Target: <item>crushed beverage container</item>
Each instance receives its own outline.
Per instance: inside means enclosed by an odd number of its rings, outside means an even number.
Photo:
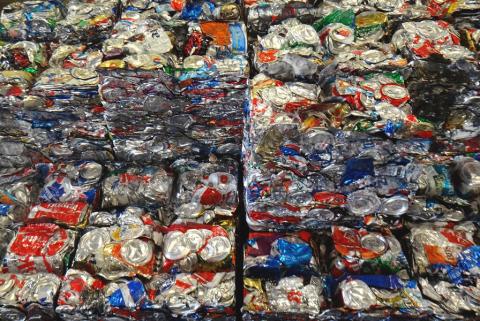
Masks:
[[[334,282],[334,292],[337,299],[335,305],[342,313],[342,309],[346,316],[364,313],[384,313],[385,315],[396,316],[424,317],[431,314],[430,301],[423,297],[418,284],[417,280],[401,280],[397,275],[366,275],[350,276],[341,281]]]
[[[30,73],[34,75],[48,65],[48,54],[47,47],[45,44],[28,41],[17,41],[19,42],[4,43],[1,47],[1,54],[0,65],[2,70],[22,70]]]
[[[255,232],[250,232],[245,249],[243,283],[244,281],[243,308],[244,318],[255,320],[265,314],[276,318],[294,316],[298,318],[305,317],[316,317],[328,305],[324,295],[324,279],[322,275],[317,249],[315,249],[311,233],[303,231],[296,233]]]
[[[25,167],[27,168],[6,170],[4,174],[0,176],[0,194],[1,198],[0,205],[0,226],[11,229],[18,224],[22,223],[27,218],[30,208],[35,202],[38,195],[39,187],[36,183],[36,172],[33,168]]]
[[[75,250],[75,243],[77,236],[77,232],[62,228],[54,224],[48,223],[40,223],[36,224],[31,224],[20,227],[9,244],[6,255],[3,260],[3,271],[6,272],[27,274],[40,273],[51,273],[62,276],[69,261]]]
[[[55,36],[60,42],[68,44],[97,44],[109,38],[111,31],[119,13],[121,2],[117,0],[101,1],[87,1],[80,0],[68,2],[66,6],[67,12],[66,16],[55,25]]]
[[[423,278],[419,278],[418,282],[421,287],[421,290],[424,297],[429,300],[431,309],[435,315],[448,318],[454,317],[458,318],[467,317],[474,317],[478,312],[478,283],[459,287],[454,284],[441,280],[435,280]]]
[[[235,272],[198,272],[196,273],[158,274],[153,276],[146,285],[146,289],[150,294],[150,298],[154,307],[167,309],[174,317],[185,318],[193,318],[197,317],[206,318],[218,316],[230,317],[234,317],[235,297]]]
[[[245,320],[261,320],[267,317],[274,319],[296,319],[315,318],[320,316],[327,303],[324,293],[324,278],[316,276],[286,276],[276,280],[264,280],[260,279],[244,278],[243,316]]]
[[[106,283],[103,289],[104,305],[104,309],[101,316],[102,320],[139,320],[153,321],[158,320],[166,321],[170,319],[171,317],[167,310],[161,308],[157,308],[152,304],[149,293],[147,293],[147,289],[141,280],[137,278],[131,279],[122,279]]]
[[[60,203],[40,203],[31,207],[30,211],[24,222],[33,223],[53,223],[70,228],[76,228],[80,229],[86,226],[87,221],[92,209],[91,206],[83,202],[64,202]]]
[[[58,295],[57,304],[55,311],[62,320],[82,320],[82,318],[92,318],[100,316],[104,305],[103,288],[105,284],[101,279],[96,278],[85,271],[70,269],[66,271],[66,273],[62,280]]]
[[[478,247],[474,238],[477,228],[473,222],[462,222],[454,225],[446,223],[436,226],[430,223],[418,224],[410,228],[409,240],[412,250],[412,263],[414,272],[421,276],[434,276],[454,284],[468,283],[471,278],[477,279],[478,253],[477,255]]]
[[[312,236],[309,232],[289,233],[261,232],[250,232],[245,249],[244,268],[244,273],[245,277],[257,279],[278,279],[283,276],[293,274],[310,276],[318,273],[320,269],[318,259],[319,259],[313,244]]]
[[[161,236],[158,223],[150,214],[141,208],[135,207],[125,207],[127,208],[106,212],[102,211],[92,213],[86,231],[82,236],[79,241],[73,264],[74,267],[85,270],[109,280],[114,280],[124,277],[142,276],[150,279],[157,267],[159,252],[157,247],[161,241]]]
[[[101,228],[97,228],[84,234],[80,240],[79,246],[80,248],[75,257],[75,266],[82,267],[103,277],[110,280],[114,280],[122,277],[143,276],[147,278],[153,274],[156,261],[155,246],[152,241],[139,238],[123,239],[114,238],[117,233],[115,229]],[[132,232],[127,230],[125,233]]]
[[[45,108],[52,107],[61,110],[72,108],[77,105],[81,105],[85,110],[100,105],[98,90],[98,85],[99,77],[95,69],[97,65],[101,63],[102,55],[100,51],[91,49],[83,45],[60,45],[53,52],[49,62],[49,68],[42,72],[38,77],[30,93],[31,97],[27,97],[24,105],[28,103],[37,108]]]
[[[24,2],[13,2],[3,7],[0,14],[1,34],[1,39],[10,41],[21,40],[30,40],[40,42],[48,42],[55,39],[55,25],[65,17],[66,13],[66,9],[63,1],[51,0],[44,1],[42,0]]]
[[[28,275],[7,273],[5,274],[0,274],[0,279],[2,283],[2,287],[0,291],[0,317],[4,320],[10,321],[17,320],[44,320],[44,318],[55,318],[54,310],[56,303],[56,298],[61,284],[61,280],[58,276],[48,273],[39,273]]]
[[[125,164],[114,164],[113,168],[108,172],[107,177],[103,180],[102,185],[103,198],[102,203],[102,208],[111,208],[125,206],[156,206],[167,205],[170,199],[173,182],[173,176],[162,167],[149,166],[141,168],[137,167],[129,167]]]
[[[208,162],[198,162],[193,160],[183,159],[177,160],[171,165],[176,173],[176,182],[172,196],[174,207],[173,213],[175,217],[173,224],[178,224],[184,222],[209,223],[217,219],[233,217],[236,211],[238,204],[238,193],[237,189],[238,175],[238,164],[235,160],[228,158],[213,158]]]
[[[219,222],[215,225],[209,225],[192,223],[181,225],[174,224],[166,227],[161,228],[163,235],[162,246],[162,259],[160,271],[166,273],[171,273],[175,271],[188,272],[221,272],[230,271],[234,268],[235,236],[235,227],[232,221],[225,220]]]
[[[463,59],[470,60],[474,60],[474,54],[468,48],[461,45],[459,33],[451,25],[444,21],[425,20],[418,22],[407,22],[403,23],[401,28],[392,36],[392,42],[399,51],[403,51],[406,56],[411,55],[412,59],[423,59],[428,58],[434,54],[439,55],[446,59],[453,60]]]
[[[44,180],[46,182],[40,191],[39,196],[39,201],[47,203],[77,202],[84,202],[96,206],[99,200],[99,196],[100,192],[99,183],[103,173],[103,168],[101,164],[91,161],[81,161],[73,163],[59,164],[49,169],[47,164],[44,168],[39,168],[39,171],[49,171],[41,174],[47,175]]]
[[[395,274],[404,279],[408,279],[409,273],[409,268],[407,258],[403,252],[401,244],[390,230],[381,230],[377,232],[368,231],[363,229],[355,229],[339,226],[332,226],[331,237],[333,242],[331,252],[329,256],[331,274],[335,277],[339,277],[346,274]]]

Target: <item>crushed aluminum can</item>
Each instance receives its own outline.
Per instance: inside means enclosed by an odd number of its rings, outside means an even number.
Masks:
[[[86,2],[81,1],[72,1],[68,3],[67,8],[68,12],[64,19],[58,22],[55,29],[55,36],[63,43],[72,44],[81,43],[85,44],[98,43],[107,39],[110,35],[112,29],[117,17],[120,6],[120,2],[115,0]]]
[[[331,92],[333,96],[339,96],[344,97],[349,104],[359,110],[370,109],[374,108],[377,103],[384,102],[399,108],[407,104],[410,99],[409,93],[405,86],[403,77],[397,72],[391,73],[375,73],[369,74],[364,77],[346,77],[338,76],[331,88]]]
[[[209,314],[219,314],[230,316],[234,315],[235,291],[235,283],[234,272],[199,272],[194,274],[186,273],[181,273],[173,275],[169,274],[161,274],[155,275],[146,285],[147,290],[151,294],[152,303],[156,306],[167,308],[173,316],[180,316],[191,317],[197,315],[207,318]]]
[[[108,208],[134,205],[138,206],[161,205],[167,205],[169,201],[173,183],[173,177],[162,168],[149,166],[142,168],[126,168],[125,170],[115,171],[105,178],[102,184],[103,197],[102,208]]]
[[[32,169],[28,169],[3,177],[0,187],[0,226],[5,227],[10,227],[25,220],[28,214],[31,204],[33,204],[38,194],[38,185],[35,183]]]
[[[239,20],[241,13],[241,9],[239,5],[233,1],[228,1],[225,3],[221,2],[217,3],[210,3],[207,6],[206,3],[194,3],[192,2],[184,3],[184,7],[182,9],[180,14],[180,18],[184,20],[195,21],[201,20],[208,21],[232,21]]]
[[[468,217],[463,209],[447,206],[434,199],[429,198],[420,196],[414,197],[414,199],[407,216],[414,221],[428,221],[459,222],[464,220]]]
[[[175,203],[174,213],[177,218],[176,222],[187,222],[208,223],[217,216],[222,217],[232,217],[238,206],[237,179],[237,171],[238,165],[234,160],[221,158],[208,163],[202,163],[194,161],[182,160],[175,161],[172,166],[177,174],[176,182],[172,197]]]
[[[66,9],[63,3],[59,1],[41,1],[14,2],[2,8],[0,16],[0,22],[2,26],[1,31],[1,38],[4,40],[32,40],[42,42],[48,42],[54,40],[54,30],[55,24],[65,17]]]
[[[201,21],[203,22],[189,24],[189,34],[185,43],[183,51],[185,57],[192,55],[202,55],[205,49],[207,54],[208,53],[227,50],[234,55],[243,55],[247,53],[247,35],[244,23],[238,22]],[[208,43],[208,48],[203,48],[202,44],[203,40],[202,38],[208,38],[212,40]]]
[[[163,260],[161,270],[163,272],[169,272],[173,269],[177,268],[181,271],[186,272],[196,272],[200,271],[217,272],[228,270],[232,268],[233,264],[232,256],[234,249],[234,230],[230,221],[225,221],[218,225],[187,224],[185,225],[172,225],[168,227],[162,227],[163,236],[162,251]]]
[[[85,227],[88,221],[88,218],[91,212],[91,208],[87,203],[79,202],[70,202],[68,203],[42,203],[32,206],[26,220],[29,223],[53,223],[71,228],[81,228]]]
[[[258,34],[262,35],[267,32],[272,23],[277,23],[292,18],[298,18],[301,22],[306,23],[316,18],[320,18],[324,12],[322,7],[318,8],[309,3],[295,2],[280,3],[274,2],[263,2],[259,5],[248,6],[245,4],[247,8],[247,20],[248,22],[247,26],[251,34]]]
[[[88,80],[91,76],[91,72],[88,72],[98,67],[102,60],[103,56],[99,50],[95,50],[83,44],[74,45],[59,44],[52,53],[49,62],[49,66],[52,68],[57,68],[66,69],[79,68],[74,70],[73,75],[81,79]]]
[[[320,31],[320,39],[323,39],[322,44],[326,49],[329,54],[335,55],[350,49],[350,46],[354,44],[355,36],[355,31],[350,27],[340,23],[333,23],[328,25]]]
[[[356,229],[337,226],[333,226],[332,231],[333,249],[331,253],[330,263],[332,275],[336,277],[346,274],[396,274],[403,278],[407,276],[409,267],[407,260],[400,243],[394,235],[388,230],[383,230],[380,232],[370,232],[364,229]]]
[[[408,60],[396,53],[394,49],[390,46],[385,46],[381,45],[377,46],[373,45],[372,48],[368,48],[364,49],[360,48],[354,48],[350,51],[344,52],[336,56],[334,61],[338,64],[337,70],[348,72],[366,70],[393,70],[406,67],[408,63]]]
[[[153,275],[156,262],[155,245],[151,240],[141,238],[143,231],[142,226],[118,226],[97,228],[89,231],[81,237],[75,257],[74,262],[74,266],[78,268],[83,268],[107,279],[114,280],[123,277],[132,277],[138,275],[148,278]]]
[[[47,56],[47,49],[45,45],[29,41],[21,41],[13,43],[8,43],[0,47],[0,70],[22,70],[30,73],[33,75],[48,65]]]
[[[453,172],[452,176],[456,178],[457,180],[456,188],[461,195],[472,198],[478,197],[480,194],[480,161],[476,160],[472,158],[464,157],[459,157],[455,162],[453,166]]]
[[[339,300],[336,304],[349,310],[370,312],[377,311],[398,311],[399,315],[410,316],[420,316],[430,312],[430,302],[423,297],[418,286],[417,281],[413,280],[402,281],[395,276],[389,275],[380,275],[376,276],[366,275],[361,275],[348,278],[340,283],[336,290],[336,296]]]
[[[478,282],[472,285],[468,285],[458,286],[448,282],[439,280],[431,280],[423,278],[419,278],[419,283],[424,297],[432,302],[433,312],[443,318],[448,318],[452,316],[457,316],[460,318],[466,311],[471,312],[478,313],[479,294]]]
[[[115,58],[120,57],[122,61],[127,62],[136,68],[152,69],[156,66],[162,66],[157,59],[164,61],[167,59],[163,55],[168,53],[173,47],[170,39],[162,26],[160,21],[148,17],[146,18],[140,16],[135,12],[126,11],[115,25],[112,34],[114,35],[102,43],[102,51],[108,60],[103,65],[107,64],[110,58]],[[143,33],[144,36],[141,41],[136,41],[137,37],[133,37],[139,33]]]
[[[42,224],[31,224],[20,227],[9,245],[8,250],[3,262],[5,272],[15,272],[28,274],[42,272],[53,273],[57,275],[63,275],[63,274],[68,257],[73,254],[74,250],[75,241],[77,234],[76,232],[62,228],[53,224],[46,223]]]
[[[462,36],[463,44],[469,49],[474,52],[478,53],[480,50],[480,27],[476,19],[475,14],[471,17],[468,16],[464,17],[457,17],[455,25],[456,29],[460,31]]]
[[[70,69],[51,67],[40,74],[30,94],[41,101],[40,106],[53,105],[60,107],[65,106],[80,105],[82,101],[85,105],[99,105],[99,101],[97,89],[98,81],[98,75],[95,70],[91,70],[84,68],[74,67]]]
[[[423,0],[424,4],[426,7],[426,9],[432,17],[441,18],[450,15],[455,11],[458,6],[458,1],[454,0]]]
[[[0,97],[1,95],[0,101],[2,106],[22,106],[23,100],[27,94],[32,85],[33,85],[34,77],[31,73],[25,71],[17,70],[2,70],[0,73],[0,80],[1,88]]]
[[[323,288],[324,282],[322,278],[314,276],[308,277],[289,276],[281,278],[275,282],[258,279],[244,278],[244,310],[253,314],[259,314],[287,316],[295,316],[298,318],[314,318],[319,316],[321,311],[326,304],[326,298],[324,297]]]
[[[60,279],[56,275],[44,273],[40,273],[27,276],[20,274],[9,274],[1,274],[2,284],[2,298],[5,300],[11,299],[15,300],[18,299],[18,302],[11,301],[12,305],[16,303],[28,303],[36,301],[40,303],[42,299],[47,304],[54,305],[54,298],[60,284]],[[53,288],[46,287],[47,292],[41,293],[35,293],[36,285],[53,285]],[[18,294],[12,296],[7,294],[13,291]],[[40,286],[39,290],[42,290]]]
[[[61,282],[60,278],[54,274],[40,273],[28,275],[20,274],[12,274],[0,274],[1,285],[0,292],[0,315],[3,320],[13,321],[14,320],[43,320],[42,315],[54,315],[54,307],[56,303],[56,299]]]
[[[374,42],[378,41],[384,37],[388,21],[388,17],[386,14],[379,12],[372,11],[368,12],[364,12],[356,15],[355,20],[355,35],[357,43],[362,42]]]
[[[245,249],[244,268],[244,273],[246,277],[253,278],[269,278],[273,275],[277,275],[283,273],[294,273],[299,269],[309,274],[313,274],[319,270],[317,259],[314,254],[312,235],[304,230],[302,233],[285,233],[263,232],[250,232]]]
[[[478,275],[476,267],[476,258],[478,247],[475,242],[473,236],[476,231],[476,227],[470,222],[463,222],[451,227],[446,223],[434,225],[428,223],[418,224],[410,228],[409,240],[412,248],[413,260],[413,269],[419,276],[435,276],[455,284],[459,284],[469,279]]]
[[[8,246],[15,235],[15,231],[5,228],[0,228],[0,258],[2,261],[5,256],[7,252]]]
[[[123,226],[143,226],[143,232],[139,234],[148,238],[153,238],[155,227],[157,223],[153,215],[142,208],[133,206],[129,206],[121,209],[116,209],[109,212],[107,211],[100,211],[92,213],[89,218],[89,226],[100,227]]]
[[[103,172],[103,168],[101,164],[95,162],[83,161],[71,164],[66,164],[51,168],[51,171],[45,179],[45,184],[41,190],[39,196],[41,202],[53,203],[72,202],[85,202],[94,206],[98,201],[100,192],[98,185]],[[45,170],[41,167],[40,171]]]
[[[62,280],[62,284],[60,288],[57,301],[57,305],[55,311],[62,320],[82,320],[99,316],[103,310],[104,299],[102,289],[103,291],[104,284],[101,280],[91,276],[88,272],[72,269],[68,269]]]
[[[387,216],[396,217],[402,216],[408,212],[410,204],[410,200],[407,196],[401,195],[395,195],[390,197],[380,198],[373,189],[364,189],[362,190],[357,190],[349,194],[347,198],[347,210],[354,216],[362,217],[373,214],[379,213]]]
[[[320,40],[314,28],[309,25],[303,24],[296,19],[288,19],[277,25],[271,26],[267,35],[260,37],[254,48],[254,65],[258,71],[262,72],[275,79],[293,81],[298,77],[310,79],[315,79],[316,73],[324,64],[321,60],[321,54],[317,53],[320,44]]]
[[[434,54],[438,54],[448,59],[454,60],[463,59],[473,59],[473,53],[466,48],[460,45],[460,37],[457,31],[451,25],[444,21],[425,20],[418,22],[407,22],[403,23],[401,28],[396,31],[392,38],[392,42],[399,51],[404,51],[407,56],[412,56],[418,59],[424,59],[428,58]]]
[[[122,279],[115,281],[108,282],[103,289],[103,295],[105,299],[104,305],[105,307],[102,317],[107,320],[155,320],[154,318],[150,319],[140,313],[145,309],[148,309],[150,302],[147,292],[141,280],[136,278],[131,279]],[[163,320],[163,318],[158,318],[159,320]]]

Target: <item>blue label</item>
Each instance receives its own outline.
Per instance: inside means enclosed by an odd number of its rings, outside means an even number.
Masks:
[[[378,288],[395,290],[404,288],[404,287],[400,279],[397,275],[360,275],[356,276],[351,276],[352,279],[360,280],[366,283],[368,286]]]
[[[0,216],[7,216],[13,207],[12,205],[0,204]]]
[[[353,158],[348,160],[345,171],[342,178],[342,185],[345,186],[350,184],[365,177],[370,176],[374,176],[374,166],[372,158]]]
[[[86,198],[87,203],[92,204],[94,201],[96,197],[96,190],[97,189],[93,188],[84,193],[84,194]]]
[[[281,263],[288,267],[290,267],[309,264],[313,254],[311,247],[305,243],[293,243],[288,241],[284,239],[278,239],[277,244],[279,254],[278,259]]]
[[[233,51],[235,52],[242,53],[246,53],[247,44],[246,43],[246,35],[243,30],[241,24],[237,23],[233,23],[229,25],[229,30],[231,35],[232,47]]]
[[[48,201],[59,202],[61,197],[65,194],[65,190],[63,185],[57,182],[55,182],[49,186],[45,187],[42,191],[40,195],[40,199],[44,201]]]
[[[146,293],[143,285],[142,282],[138,281],[133,281],[128,283],[128,287],[130,291],[130,294],[134,302],[137,303],[141,300],[146,296]]]

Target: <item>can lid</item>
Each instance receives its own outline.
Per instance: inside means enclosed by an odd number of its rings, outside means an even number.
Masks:
[[[216,236],[210,239],[209,239],[205,247],[201,250],[199,254],[202,259],[207,262],[219,262],[223,260],[229,256],[231,251],[232,246],[230,241],[227,237],[223,236]]]
[[[381,87],[381,94],[389,98],[397,100],[398,99],[403,99],[407,97],[408,93],[407,89],[403,86],[395,84],[387,84]]]
[[[163,246],[163,252],[166,259],[173,260],[179,260],[184,258],[190,253],[190,249],[185,243],[184,233],[177,231],[172,231],[165,236]]]
[[[405,196],[401,195],[398,195],[391,197],[384,200],[381,208],[380,212],[387,215],[396,216],[400,216],[404,214],[408,211],[409,207],[409,199]]]
[[[120,254],[126,262],[135,266],[141,266],[147,263],[152,259],[153,255],[153,246],[149,243],[139,239],[135,239],[124,242],[120,250]]]
[[[365,190],[358,190],[348,195],[347,200],[347,207],[350,213],[356,216],[363,216],[375,213],[379,209],[381,202],[377,195],[373,191]]]
[[[335,218],[335,214],[331,211],[328,209],[318,208],[314,208],[309,211],[307,215],[307,218],[315,218],[316,220],[325,221],[333,221]]]
[[[366,310],[377,303],[375,295],[366,283],[362,281],[358,280],[348,280],[341,283],[340,287],[344,305],[348,308],[355,310]]]
[[[206,238],[208,234],[203,232],[203,230],[191,229],[186,232],[184,236],[185,238],[185,243],[188,248],[193,252],[197,252],[205,243]],[[209,232],[211,231],[205,230]]]
[[[373,252],[379,256],[386,252],[388,249],[388,245],[387,241],[381,234],[375,233],[370,233],[360,238],[362,239],[360,241],[362,248]]]
[[[92,79],[98,77],[98,75],[96,71],[87,69],[85,68],[72,68],[70,71],[71,76],[77,79],[86,80]]]
[[[381,51],[372,49],[373,50],[367,50],[363,52],[362,52],[360,56],[362,60],[369,64],[377,64],[386,60],[387,56]]]
[[[292,26],[289,31],[289,33],[291,36],[293,41],[297,42],[298,43],[303,43],[311,45],[314,45],[319,44],[320,40],[318,35],[316,31],[312,26],[304,24],[297,24],[299,25]]]
[[[99,228],[88,232],[84,234],[80,240],[77,250],[75,260],[80,261],[84,260],[90,255],[103,248],[105,244],[107,244],[110,240],[110,236],[106,228]]]
[[[101,165],[95,162],[88,162],[81,167],[79,171],[79,175],[84,178],[88,180],[98,179],[101,177],[103,169]]]

